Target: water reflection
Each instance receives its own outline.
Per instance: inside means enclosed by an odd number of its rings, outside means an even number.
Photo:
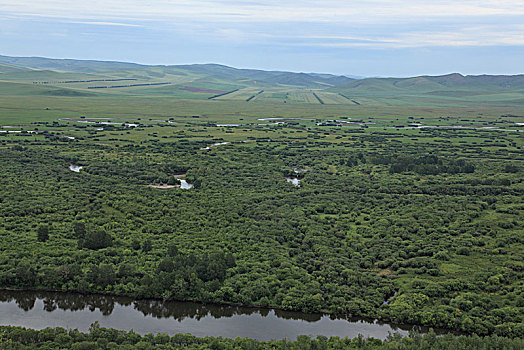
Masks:
[[[134,300],[130,298],[99,295],[86,295],[70,293],[0,291],[0,323],[34,328],[57,327],[77,328],[86,331],[92,322],[97,321],[104,327],[128,330],[132,329],[140,334],[155,333],[191,333],[197,336],[248,337],[261,340],[290,338],[294,339],[299,334],[354,337],[359,334],[384,339],[391,332],[398,332],[405,335],[409,330],[416,329],[423,332],[428,330],[420,327],[394,325],[368,320],[277,310],[206,304],[187,302],[166,302],[159,300]]]
[[[100,311],[103,316],[111,315],[116,305],[131,307],[145,316],[151,316],[159,319],[164,318],[173,318],[181,321],[186,318],[190,318],[198,320],[210,316],[214,318],[231,317],[238,315],[247,315],[258,314],[265,317],[273,310],[266,309],[224,305],[169,301],[155,300],[135,300],[131,298],[102,295],[86,295],[74,293],[17,291],[0,291],[0,302],[5,303],[14,301],[19,308],[25,311],[33,310],[37,299],[41,299],[44,305],[43,310],[49,312],[57,310],[75,311],[88,310],[92,312]],[[320,314],[312,314],[279,310],[274,310],[277,317],[285,319],[313,322],[319,321],[324,315]]]

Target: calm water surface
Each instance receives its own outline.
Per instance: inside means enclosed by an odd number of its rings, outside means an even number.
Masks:
[[[180,188],[183,189],[191,189],[195,186],[194,185],[189,183],[184,179],[178,179],[178,180],[180,183]]]
[[[201,337],[207,336],[238,337],[246,337],[262,340],[289,338],[294,340],[297,335],[355,337],[359,335],[383,339],[390,333],[398,332],[405,335],[415,326],[398,326],[356,319],[332,318],[326,315],[230,306],[209,305],[187,302],[165,302],[153,300],[134,300],[129,298],[95,295],[86,295],[67,293],[0,291],[0,325],[10,325],[38,329],[49,327],[61,327],[86,331],[93,322],[98,321],[102,327],[134,331],[140,334],[161,333],[172,335],[179,333],[189,333]],[[420,332],[428,329],[416,327]]]
[[[80,171],[83,167],[84,166],[74,165],[72,163],[69,167],[70,170],[74,172],[80,172]]]
[[[286,181],[292,183],[294,186],[299,187],[300,187],[300,182],[301,180],[297,178],[291,177],[285,177]]]

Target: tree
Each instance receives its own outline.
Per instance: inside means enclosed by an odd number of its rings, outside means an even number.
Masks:
[[[40,242],[44,242],[48,240],[49,238],[49,229],[48,225],[42,225],[38,227],[37,233],[37,237]]]
[[[86,230],[85,225],[83,222],[75,222],[74,227],[75,236],[79,239],[84,239],[86,234]]]
[[[112,237],[107,232],[102,229],[98,229],[94,231],[86,234],[85,240],[81,241],[81,246],[84,248],[96,250],[108,247],[112,245]]]
[[[105,287],[108,285],[112,285],[116,280],[116,274],[113,266],[108,264],[100,264],[99,267],[99,274],[97,280],[97,284],[103,287]]]
[[[173,271],[174,269],[174,265],[172,261],[168,259],[164,259],[159,263],[158,268],[158,272],[163,271],[169,273]]]
[[[170,244],[168,247],[168,255],[171,257],[176,257],[174,256],[178,255],[178,247],[174,244]]]
[[[135,239],[134,239],[131,244],[133,249],[135,250],[139,250],[141,248],[141,244],[139,240]]]
[[[150,239],[146,240],[143,244],[142,249],[144,252],[149,252],[152,248],[152,243]]]
[[[108,264],[102,264],[98,265],[92,265],[87,273],[86,277],[87,281],[96,285],[104,288],[108,285],[113,284],[116,280],[116,274],[115,270],[113,266]]]
[[[34,268],[31,266],[26,262],[21,262],[17,267],[15,271],[17,282],[19,286],[29,287],[34,285],[36,280],[37,274]]]

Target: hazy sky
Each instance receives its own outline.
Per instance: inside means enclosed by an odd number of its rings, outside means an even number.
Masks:
[[[300,0],[231,1],[165,0],[0,0],[0,55],[35,56],[128,61],[152,64],[219,63],[237,67],[337,73],[367,76],[405,76],[459,72],[465,74],[524,74],[524,0],[457,0],[453,1],[409,0]]]

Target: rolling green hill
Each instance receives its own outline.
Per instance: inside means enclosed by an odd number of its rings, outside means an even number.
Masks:
[[[52,70],[74,72],[83,72],[87,73],[104,72],[108,72],[118,70],[134,69],[143,67],[142,65],[131,63],[117,62],[86,60],[62,59],[54,59],[39,57],[20,57],[0,56],[0,63],[3,63],[43,70]]]
[[[0,74],[10,73],[23,72],[30,71],[30,69],[25,67],[22,67],[5,63],[0,63]]]
[[[346,77],[327,74],[316,74],[298,73],[278,71],[268,71],[249,69],[239,69],[217,64],[199,64],[189,65],[155,66],[142,65],[131,63],[84,60],[60,59],[53,59],[37,57],[16,57],[0,56],[0,63],[22,66],[40,70],[52,70],[64,72],[93,73],[106,73],[128,71],[133,71],[145,73],[152,77],[160,78],[170,74],[181,75],[188,75],[211,76],[220,79],[230,80],[245,79],[276,84],[282,84],[312,87],[320,87],[331,86],[352,81],[353,79]]]
[[[457,73],[440,76],[423,76],[408,78],[373,78],[357,80],[327,89],[329,91],[341,94],[349,98],[358,100],[365,99],[364,103],[374,105],[404,105],[437,106],[441,105],[456,106],[473,106],[478,104],[487,105],[522,105],[524,101],[524,75],[506,76],[483,75],[475,76],[464,76]]]
[[[396,106],[440,107],[444,105],[450,107],[462,107],[485,106],[502,107],[506,106],[519,107],[524,105],[524,75],[504,76],[485,75],[466,76],[456,73],[439,76],[422,76],[407,78],[374,78],[358,79],[328,74],[240,69],[217,64],[204,64],[157,66],[120,62],[0,56],[0,81],[3,85],[4,94],[10,90],[6,84],[18,84],[45,85],[53,92],[62,91],[65,96],[97,96],[112,95],[164,97],[172,99],[238,101],[249,103],[288,104],[327,104],[387,107]],[[43,90],[31,91],[32,87],[24,89],[29,95],[41,94]],[[21,91],[17,85],[14,90]]]
[[[410,78],[374,78],[357,80],[336,86],[333,90],[339,92],[381,91],[385,91],[393,93],[406,92],[418,93],[423,92],[446,91],[452,90],[479,91],[481,92],[486,90],[495,91],[524,90],[524,75],[506,76],[483,75],[475,76],[464,76],[457,73],[440,76],[422,76]]]

